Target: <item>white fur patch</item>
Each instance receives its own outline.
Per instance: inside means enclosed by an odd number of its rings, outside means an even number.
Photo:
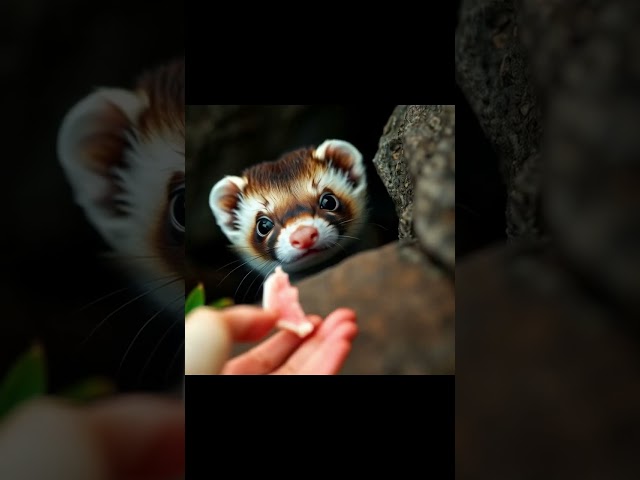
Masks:
[[[319,195],[326,187],[330,189],[339,196],[357,199],[359,204],[365,201],[367,184],[364,176],[355,188],[349,180],[348,174],[342,170],[335,168],[328,168],[321,173],[315,180],[318,186],[315,192]],[[311,190],[311,185],[308,186]]]
[[[315,150],[314,155],[317,158],[321,160],[326,160],[326,153],[328,149],[339,151],[347,154],[352,160],[351,170],[353,177],[359,180],[365,176],[365,171],[362,154],[360,152],[355,146],[348,142],[341,140],[326,140]]]
[[[238,245],[243,245],[248,244],[248,239],[255,232],[256,226],[256,212],[265,210],[264,204],[252,197],[246,197],[241,195],[237,208],[238,213],[236,222],[234,224],[237,228],[237,229],[232,238],[227,235],[232,242]]]
[[[293,222],[281,230],[275,246],[277,258],[286,263],[291,263],[297,260],[306,253],[306,249],[299,249],[292,246],[290,240],[291,235],[300,227],[305,226],[315,227],[318,232],[318,238],[312,249],[322,249],[334,246],[338,239],[338,234],[336,228],[330,225],[325,219],[319,218],[302,218]]]
[[[241,241],[241,237],[244,231],[235,220],[232,212],[226,210],[220,206],[220,201],[222,197],[234,192],[233,185],[237,186],[241,192],[246,184],[246,180],[240,177],[234,176],[226,176],[215,184],[210,193],[209,198],[209,205],[212,212],[217,223],[227,237],[232,243],[237,244]]]
[[[83,208],[88,218],[114,252],[113,256],[122,262],[125,268],[134,274],[140,289],[150,293],[144,297],[151,297],[161,305],[184,294],[184,283],[177,272],[171,270],[156,248],[158,226],[168,220],[164,212],[169,201],[168,186],[175,173],[184,173],[184,137],[178,132],[157,134],[143,140],[135,130],[138,116],[148,105],[147,99],[128,90],[116,89],[102,89],[89,95],[73,107],[63,120],[58,137],[58,156],[73,190],[76,202]],[[86,154],[86,143],[99,135],[119,135],[125,134],[129,144],[122,153],[123,167],[100,170]],[[115,185],[120,191],[114,199],[123,210],[125,214],[116,214],[113,205],[105,205],[101,200],[108,197]],[[114,106],[128,119],[131,131],[123,130],[121,124],[112,122]],[[169,284],[170,276],[176,277]]]
[[[100,201],[112,188],[112,180],[109,176],[92,168],[92,160],[86,157],[86,143],[97,136],[122,134],[114,128],[112,111],[115,108],[131,122],[135,121],[140,113],[147,107],[146,101],[128,90],[118,89],[101,89],[84,98],[71,108],[64,118],[58,133],[57,144],[58,158],[73,189],[75,201],[83,208],[87,216],[109,244],[115,249],[123,234],[122,231],[128,228],[126,219],[109,215],[109,208],[105,208]]]
[[[333,255],[336,244],[340,243],[337,229],[324,219],[316,217],[312,218],[308,217],[303,217],[291,223],[281,230],[277,241],[275,245],[275,250],[277,258],[282,261],[284,270],[288,272],[294,272],[308,267]],[[290,240],[291,235],[301,226],[311,226],[316,228],[318,232],[318,239],[311,249],[316,250],[325,250],[305,257],[304,256],[308,249],[299,249],[292,246]]]
[[[128,210],[123,222],[117,230],[112,231],[111,242],[114,249],[123,255],[125,261],[128,256],[136,260],[129,261],[129,269],[134,270],[141,283],[162,277],[177,274],[167,268],[160,258],[142,258],[157,254],[149,246],[155,242],[153,238],[158,227],[158,223],[167,221],[164,212],[168,202],[168,186],[175,172],[184,172],[184,143],[175,138],[165,136],[155,135],[143,141],[134,136],[130,138],[131,146],[125,153],[126,170],[118,171],[119,181],[123,190],[120,198],[128,204]],[[149,295],[160,304],[184,294],[184,283],[182,279],[166,284],[170,279],[153,282],[151,286],[156,287]]]
[[[175,172],[184,172],[184,145],[176,138],[167,138],[166,136],[154,135],[150,140],[140,141],[135,137],[130,137],[131,147],[125,153],[125,160],[126,170],[120,171],[119,175],[123,189],[122,199],[129,204],[129,212],[126,231],[119,237],[117,247],[128,251],[140,253],[148,249],[148,233],[156,229],[159,217],[164,222],[163,212],[168,202],[168,186]]]

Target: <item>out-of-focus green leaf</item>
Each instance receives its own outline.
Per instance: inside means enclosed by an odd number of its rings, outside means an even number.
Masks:
[[[19,357],[7,373],[0,383],[0,418],[4,417],[7,413],[19,404],[34,397],[46,394],[46,367],[44,351],[41,345],[36,343],[26,352]]]
[[[185,305],[185,316],[192,310],[205,304],[205,295],[203,283],[199,283],[189,294],[186,300]]]
[[[116,387],[112,382],[107,379],[99,377],[92,377],[75,384],[63,390],[60,394],[62,396],[69,399],[80,402],[85,402],[109,395],[116,392]]]
[[[219,299],[214,301],[209,304],[209,306],[210,306],[217,309],[221,309],[230,306],[234,305],[233,299],[229,298],[221,298]]]

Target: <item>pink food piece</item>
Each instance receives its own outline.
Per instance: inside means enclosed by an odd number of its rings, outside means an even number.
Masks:
[[[266,280],[264,285],[263,300],[263,309],[276,311],[280,314],[280,319],[276,325],[278,328],[290,331],[303,338],[310,334],[314,329],[314,325],[308,321],[302,307],[299,302],[299,294],[298,289],[290,284],[288,276],[279,265],[273,273]]]

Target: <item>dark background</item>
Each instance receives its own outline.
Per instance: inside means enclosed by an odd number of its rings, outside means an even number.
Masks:
[[[306,464],[316,451],[328,458],[319,468],[326,468],[326,475],[332,475],[335,468],[333,458],[346,457],[367,471],[384,469],[409,477],[417,471],[418,477],[430,474],[436,479],[455,479],[454,447],[455,405],[455,377],[448,375],[362,376],[295,377],[285,376],[267,378],[256,376],[249,379],[238,376],[186,376],[185,387],[190,393],[186,397],[186,454],[187,476],[190,480],[211,478],[211,445],[202,438],[208,438],[214,430],[226,431],[225,440],[229,446],[246,443],[248,434],[267,438],[266,446],[256,448],[252,455],[257,470],[274,461],[274,454],[283,459],[301,459]],[[231,412],[246,412],[236,416]]]
[[[50,2],[46,0],[23,2],[16,0],[2,3],[0,7],[3,29],[0,44],[0,64],[2,119],[3,228],[0,237],[0,268],[3,278],[0,300],[2,315],[0,322],[0,376],[6,370],[10,362],[37,338],[43,340],[49,361],[52,390],[91,373],[102,373],[115,377],[124,353],[143,322],[149,315],[147,308],[135,302],[112,317],[80,348],[80,343],[99,322],[134,296],[131,290],[123,291],[78,313],[79,308],[113,291],[127,287],[127,279],[98,257],[106,248],[74,202],[56,156],[56,137],[61,118],[74,104],[98,86],[130,87],[144,70],[184,54],[184,10],[182,4],[166,1],[155,2],[152,9],[142,2],[89,3],[78,0]],[[138,378],[151,350],[167,326],[156,325],[138,340],[118,378],[123,388],[145,387],[160,388],[167,382],[169,358],[178,348],[183,336],[181,328],[157,350],[142,380]]]

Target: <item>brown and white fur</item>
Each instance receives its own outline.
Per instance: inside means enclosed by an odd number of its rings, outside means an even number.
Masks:
[[[250,267],[266,276],[279,265],[287,272],[300,272],[323,262],[343,250],[344,246],[352,241],[359,232],[365,219],[367,182],[361,153],[350,143],[340,140],[327,140],[317,148],[304,148],[288,153],[276,161],[260,163],[245,170],[241,176],[226,176],[215,184],[210,192],[209,203],[216,221],[237,252]]]
[[[58,136],[58,156],[77,202],[83,209],[87,217],[110,247],[140,288],[149,292],[146,296],[163,305],[184,295],[183,267],[184,263],[184,152],[185,130],[184,85],[184,61],[180,60],[160,67],[141,76],[134,89],[100,88],[79,101],[64,117]]]

